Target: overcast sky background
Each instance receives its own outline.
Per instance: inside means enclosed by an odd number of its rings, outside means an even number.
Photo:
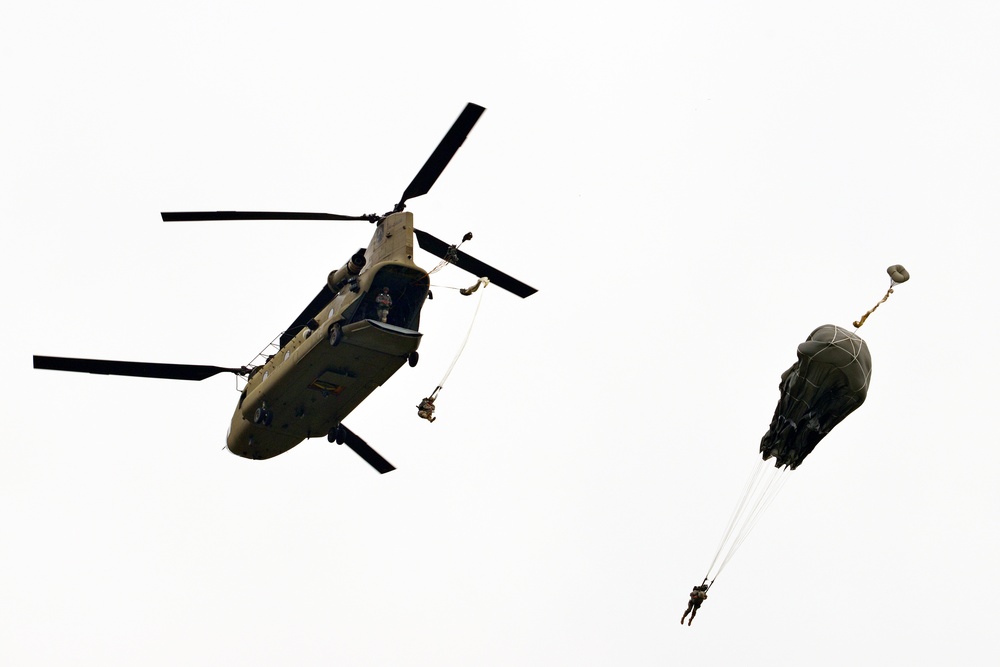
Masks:
[[[0,473],[0,661],[6,664],[474,665],[997,664],[999,562],[995,230],[1000,174],[1000,10],[994,2],[844,2],[819,8],[792,2],[610,3],[599,7],[535,1],[478,6],[457,2],[59,2],[9,3],[0,13],[1,218],[5,227],[3,437]],[[442,286],[468,286],[474,279],[453,267],[434,276],[436,298],[423,309],[421,363],[404,368],[345,421],[399,469],[381,477],[347,449],[314,439],[269,462],[244,461],[221,448],[238,393],[231,375],[194,383],[34,371],[31,354],[239,366],[269,343],[373,230],[367,223],[272,222],[164,224],[160,210],[302,210],[353,214],[388,211],[468,101],[488,109],[431,193],[408,202],[417,226],[452,242],[473,231],[465,250],[540,289],[527,300],[488,288],[469,344],[441,394],[436,424],[418,420],[413,406],[439,383],[465,333],[476,302]],[[718,581],[692,627],[678,625],[690,589],[704,576],[778,400],[777,383],[809,331],[826,322],[848,327],[886,293],[886,267],[900,262],[913,275],[861,328],[874,360],[867,403],[834,430],[798,470]]]

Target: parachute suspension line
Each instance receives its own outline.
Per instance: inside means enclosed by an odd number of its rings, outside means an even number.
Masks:
[[[719,573],[725,567],[756,525],[762,515],[770,505],[783,487],[787,480],[790,471],[787,467],[776,471],[768,481],[749,518],[734,541],[728,553],[719,568]]]
[[[745,485],[744,490],[733,512],[726,530],[705,579],[715,581],[757,524],[760,518],[776,497],[787,480],[790,469],[786,467],[779,469],[770,467],[764,459],[759,459]]]
[[[468,329],[464,338],[450,365],[434,390],[429,397],[423,399],[417,407],[419,416],[431,422],[435,420],[433,413],[435,408],[434,403],[439,393],[443,388],[447,380],[464,350],[469,340],[485,293],[485,288],[479,298]],[[467,296],[478,290],[481,286],[486,287],[490,282],[488,278],[482,277],[471,288],[461,288],[461,293]]]
[[[735,536],[731,541],[728,549],[713,579],[718,577],[721,572],[745,539],[755,523],[762,509],[762,500],[768,493],[773,483],[774,474],[765,466],[760,475],[755,481],[754,486],[744,499],[737,524],[739,528]]]
[[[758,458],[756,463],[753,467],[745,483],[739,500],[733,509],[726,529],[719,543],[713,560],[706,573],[706,582],[720,556],[724,547],[727,543],[734,529],[737,520],[742,513],[746,503],[750,495],[750,489],[753,487],[760,476],[765,462],[762,458]]]
[[[894,288],[897,284],[905,282],[909,279],[909,275],[905,268],[900,265],[893,265],[886,270],[890,277],[890,285],[888,290],[884,297],[869,310],[858,320],[853,322],[853,325],[856,329],[861,327],[869,316],[894,293]]]

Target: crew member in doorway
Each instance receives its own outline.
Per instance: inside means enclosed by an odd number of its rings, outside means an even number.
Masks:
[[[381,292],[375,298],[377,314],[381,322],[386,323],[389,312],[392,306],[392,299],[389,293],[389,287],[383,287]]]

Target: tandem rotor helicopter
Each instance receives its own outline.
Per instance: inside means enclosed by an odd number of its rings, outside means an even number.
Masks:
[[[427,194],[455,154],[485,109],[469,102],[389,213],[352,216],[302,212],[250,212],[234,211],[161,213],[163,221],[270,220],[304,220],[367,221],[376,225],[369,247],[358,250],[344,265],[329,274],[327,283],[279,337],[279,349],[262,364],[230,368],[213,366],[34,356],[34,368],[100,374],[199,381],[226,372],[246,378],[227,436],[227,448],[236,455],[252,459],[266,459],[282,454],[307,438],[326,436],[330,442],[345,444],[382,474],[395,468],[342,422],[357,406],[407,362],[415,367],[418,357],[420,312],[430,292],[429,274],[413,262],[414,236],[422,249],[524,299],[537,290],[424,231],[413,228],[413,214],[403,210],[408,199]]]

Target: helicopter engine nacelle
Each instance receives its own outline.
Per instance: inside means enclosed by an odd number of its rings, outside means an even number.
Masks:
[[[365,249],[361,248],[340,268],[330,273],[328,277],[328,285],[333,292],[339,292],[352,276],[357,276],[366,264]]]

